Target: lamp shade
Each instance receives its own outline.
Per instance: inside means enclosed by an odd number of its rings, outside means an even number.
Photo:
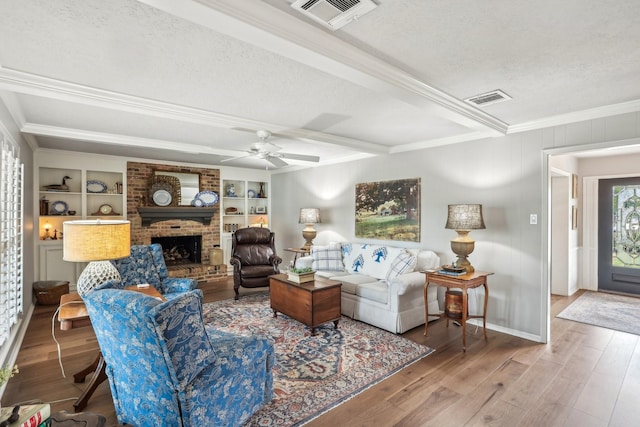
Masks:
[[[102,220],[90,221],[67,221],[63,223],[63,257],[64,261],[79,262],[104,261],[123,258],[130,256],[130,222],[122,220]]]
[[[315,208],[300,208],[299,224],[311,224],[320,223],[320,218],[319,209]]]
[[[448,205],[448,215],[445,229],[463,230],[485,229],[482,211],[482,205],[478,204],[456,204],[454,205]]]

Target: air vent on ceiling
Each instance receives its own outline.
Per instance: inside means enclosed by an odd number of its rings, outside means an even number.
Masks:
[[[477,106],[486,106],[492,104],[509,100],[513,99],[504,92],[500,90],[495,90],[490,92],[475,96],[465,99],[466,102],[471,103]]]
[[[371,0],[296,0],[291,5],[291,7],[326,27],[332,30],[336,30],[376,8],[378,6]]]

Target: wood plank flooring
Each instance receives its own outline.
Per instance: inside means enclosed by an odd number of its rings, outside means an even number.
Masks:
[[[461,351],[460,328],[452,325],[447,328],[443,319],[430,324],[428,337],[424,337],[422,326],[403,334],[406,338],[434,347],[437,351],[309,423],[311,427],[332,426],[431,426],[446,427],[475,426],[624,426],[637,425],[640,415],[640,344],[638,336],[556,318],[554,316],[582,293],[569,297],[552,297],[551,343],[540,344],[488,330],[488,341],[483,341],[481,329],[468,328],[467,353]],[[73,411],[72,401],[83,391],[84,384],[74,384],[72,374],[92,362],[98,349],[97,341],[90,326],[62,332],[54,319],[55,334],[60,343],[66,378],[62,377],[55,343],[52,338],[52,319],[56,306],[37,306],[19,354],[18,363],[21,372],[10,380],[2,400],[3,405],[34,399],[59,402],[52,405],[53,410]],[[110,389],[107,382],[99,386],[85,411],[104,414],[108,420],[107,425],[117,425]],[[231,280],[201,284],[206,302],[232,298],[233,293]],[[253,290],[241,289],[244,296]]]

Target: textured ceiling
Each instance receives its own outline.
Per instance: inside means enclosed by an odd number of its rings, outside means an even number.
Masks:
[[[375,0],[379,7],[334,33],[314,23],[291,8],[291,1],[179,0],[1,0],[0,15],[0,94],[32,146],[211,164],[246,154],[258,128],[271,130],[281,152],[319,156],[323,164],[498,135],[560,123],[640,109],[640,3],[636,0],[606,1],[495,1]],[[514,99],[479,109],[464,103],[462,99],[495,89],[503,90]],[[263,159],[246,158],[228,161],[225,165],[256,168],[273,167]],[[294,167],[309,166],[308,162],[288,161]]]

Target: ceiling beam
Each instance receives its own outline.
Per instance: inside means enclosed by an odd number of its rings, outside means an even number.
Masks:
[[[372,154],[388,154],[388,147],[386,146],[356,139],[337,136],[320,132],[311,132],[304,130],[291,130],[286,126],[279,124],[262,122],[196,108],[139,97],[44,77],[0,66],[0,88],[14,92],[90,106],[145,115],[208,126],[233,130],[244,129],[266,129],[275,133],[322,143],[337,145]]]
[[[476,131],[490,131],[495,136],[507,134],[508,124],[438,89],[402,70],[346,43],[329,33],[262,2],[229,0],[137,0],[143,3],[184,19],[304,64],[359,85],[393,97],[421,108],[427,113],[437,115]]]

